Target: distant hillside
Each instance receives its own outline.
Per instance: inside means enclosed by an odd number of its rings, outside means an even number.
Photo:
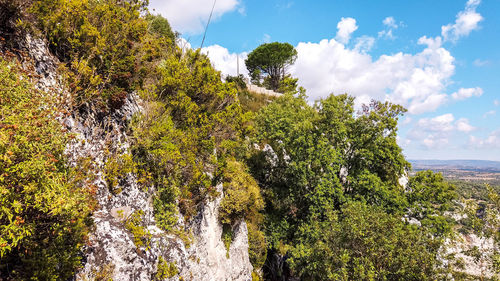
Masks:
[[[479,170],[496,171],[500,171],[500,161],[472,160],[408,160],[412,165],[414,170],[430,169],[433,170],[449,169],[466,170]]]

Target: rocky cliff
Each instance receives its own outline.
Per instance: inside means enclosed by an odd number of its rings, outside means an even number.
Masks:
[[[140,187],[135,176],[131,173],[119,182],[120,194],[111,193],[104,176],[103,172],[108,150],[122,154],[129,153],[130,143],[125,129],[133,115],[141,111],[142,100],[134,93],[128,93],[124,106],[111,114],[103,116],[89,109],[73,110],[69,116],[59,118],[61,123],[71,132],[78,136],[68,146],[66,151],[71,165],[77,165],[77,160],[84,158],[91,159],[93,164],[93,183],[97,188],[98,209],[93,213],[94,229],[87,244],[82,251],[83,266],[75,276],[75,280],[155,280],[169,278],[173,280],[251,280],[252,266],[249,261],[247,228],[245,222],[241,221],[233,227],[233,237],[231,245],[228,249],[221,239],[223,231],[218,214],[218,209],[223,195],[222,184],[217,185],[218,196],[204,204],[196,217],[189,222],[184,222],[181,216],[177,224],[185,227],[190,235],[182,240],[178,235],[168,234],[157,227],[153,214],[152,198],[154,186],[146,191]],[[59,62],[50,52],[45,41],[31,36],[13,32],[0,44],[1,56],[13,53],[27,66],[32,65],[39,76],[36,86],[45,91],[54,93],[64,101],[69,95],[60,79],[57,69]],[[126,221],[137,211],[142,211],[141,223],[150,237],[146,245],[136,245],[133,235],[126,226]],[[168,274],[158,275],[159,267],[169,269]]]

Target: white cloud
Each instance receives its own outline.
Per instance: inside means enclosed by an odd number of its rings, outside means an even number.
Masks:
[[[416,142],[429,149],[441,148],[450,143],[450,139],[457,133],[468,133],[477,129],[471,125],[470,126],[469,120],[465,118],[461,118],[455,121],[455,117],[450,113],[430,118],[423,118],[419,120],[407,134],[408,139]]]
[[[476,128],[470,125],[468,119],[464,118],[460,118],[462,119],[457,120],[456,125],[456,129],[461,132],[468,133],[476,129]]]
[[[475,148],[491,149],[500,148],[500,128],[499,130],[493,131],[490,135],[485,138],[481,138],[473,136],[469,136],[469,145]]]
[[[486,66],[491,64],[491,62],[487,60],[485,60],[477,59],[473,61],[473,64],[478,67]]]
[[[359,52],[364,53],[369,52],[374,45],[375,43],[375,38],[368,36],[362,36],[357,38],[356,39],[356,43],[354,49],[355,50],[356,50]]]
[[[458,13],[454,24],[449,24],[441,27],[441,34],[445,41],[449,41],[456,42],[460,37],[467,36],[470,32],[479,28],[479,24],[484,18],[478,13],[476,11],[477,6],[481,3],[481,0],[469,0],[466,4],[465,10]]]
[[[494,100],[494,102],[493,102],[495,106],[499,106],[500,104],[500,100]]]
[[[417,126],[421,128],[425,131],[438,132],[447,132],[451,131],[455,128],[454,127],[452,123],[454,121],[454,117],[453,114],[449,113],[447,114],[442,115],[432,118],[423,118],[418,121]]]
[[[395,19],[391,16],[392,17],[387,17],[383,20],[383,24],[390,28],[397,28],[398,26],[395,21]]]
[[[351,35],[354,31],[358,29],[358,26],[356,25],[356,21],[355,19],[350,17],[346,18],[342,17],[340,22],[338,22],[337,27],[338,31],[336,37],[336,39],[340,42],[344,44],[346,44],[349,42]]]
[[[480,96],[483,94],[483,90],[479,87],[475,87],[477,88],[461,88],[456,92],[455,92],[451,95],[453,99],[457,100],[461,100],[469,98],[473,96],[479,97]]]
[[[369,103],[370,99],[386,100],[406,106],[411,114],[418,114],[434,110],[447,101],[448,97],[445,93],[446,86],[450,83],[450,79],[454,72],[454,59],[449,52],[441,46],[440,38],[431,38],[423,37],[419,39],[419,44],[426,45],[421,52],[414,54],[398,53],[391,55],[383,55],[376,59],[365,52],[371,45],[373,40],[368,37],[359,37],[355,47],[349,48],[334,39],[323,40],[318,43],[299,43],[296,47],[298,58],[294,65],[289,68],[292,76],[299,78],[299,84],[305,87],[311,100],[315,100],[326,96],[331,93],[348,93],[357,97],[357,103]],[[236,67],[236,54],[229,55],[228,50],[218,45],[203,48],[210,51],[209,56],[219,70],[226,74],[234,75]],[[240,60],[240,71],[245,68],[242,58]]]
[[[421,53],[413,54],[398,53],[391,55],[383,55],[376,59],[356,48],[351,49],[334,39],[328,40],[323,40],[318,43],[299,43],[296,48],[298,52],[298,59],[291,68],[292,75],[299,78],[299,83],[306,88],[311,99],[317,99],[332,93],[348,93],[357,97],[362,100],[368,100],[372,98],[380,100],[389,100],[407,107],[412,114],[417,114],[428,111],[433,111],[447,100],[447,96],[444,92],[445,88],[454,72],[454,59],[449,52],[440,46],[439,39],[421,38],[418,43],[428,45]]]
[[[161,14],[168,19],[174,30],[184,33],[191,34],[197,34],[202,33],[210,14],[213,5],[213,1],[199,0],[150,0],[150,9],[155,9],[155,12]],[[222,16],[223,14],[237,9],[240,13],[244,13],[244,7],[241,6],[239,0],[218,0],[215,5],[212,17],[212,20],[216,20]]]
[[[381,38],[391,39],[395,39],[395,37],[393,34],[393,30],[398,28],[399,26],[399,24],[395,21],[394,17],[390,16],[392,17],[386,17],[383,21],[383,23],[386,29],[379,32],[378,33],[378,37]]]
[[[408,124],[412,122],[413,120],[411,117],[407,116],[406,116],[404,120],[401,122],[399,122],[400,125],[404,125],[403,126]]]
[[[490,110],[483,114],[483,118],[489,118],[487,117],[492,116],[496,115],[496,111],[494,110]]]
[[[231,53],[225,48],[216,44],[211,46],[202,48],[202,53],[207,54],[215,68],[220,71],[225,75],[230,75],[234,76],[237,75],[238,63],[239,65],[239,73],[248,76],[248,72],[244,62],[247,57],[247,53],[235,54],[237,53]]]

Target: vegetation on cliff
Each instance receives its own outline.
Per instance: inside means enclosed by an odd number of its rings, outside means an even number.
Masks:
[[[263,269],[265,279],[273,280],[293,276],[306,280],[435,280],[455,273],[441,263],[440,250],[453,230],[453,222],[445,216],[456,194],[454,186],[444,181],[441,175],[426,171],[418,173],[405,184],[399,183],[411,168],[396,141],[398,118],[406,111],[402,106],[374,101],[356,111],[353,97],[346,95],[332,95],[311,105],[306,99],[305,90],[297,87],[297,80],[284,74],[283,67],[296,59],[296,52],[290,44],[271,44],[258,47],[246,63],[260,81],[259,70],[269,74],[263,83],[285,94],[277,99],[248,92],[240,77],[229,77],[225,82],[201,50],[183,50],[176,45],[177,35],[163,17],[149,14],[146,1],[92,0],[15,0],[16,8],[0,5],[2,15],[7,7],[16,11],[17,28],[42,36],[49,42],[50,50],[61,62],[59,71],[72,95],[72,110],[93,110],[99,116],[109,115],[122,107],[128,95],[136,93],[142,98],[142,110],[125,128],[132,141],[129,155],[107,154],[103,170],[106,182],[113,196],[123,191],[116,186],[127,173],[135,174],[143,188],[153,192],[154,217],[158,226],[167,232],[182,235],[183,230],[178,222],[181,217],[188,222],[197,215],[204,203],[224,193],[219,210],[219,219],[225,230],[222,238],[227,245],[231,243],[233,227],[243,222],[248,224],[249,256],[255,269],[254,278],[259,278],[259,270]],[[84,180],[90,176],[84,171],[70,166],[63,152],[73,136],[64,131],[57,118],[62,112],[50,95],[36,90],[18,65],[0,59],[0,280],[68,280],[80,266],[80,250],[91,227],[90,218],[94,207],[95,189]],[[144,214],[136,211],[125,223],[137,246],[148,248],[152,235],[140,225]],[[178,273],[177,265],[160,258],[157,278],[168,278]],[[498,231],[482,221],[473,220],[475,229],[498,239]],[[261,60],[262,53],[284,53],[272,66]],[[498,197],[491,191],[492,204],[490,220],[498,219]]]
[[[49,95],[34,88],[30,82],[32,78],[24,74],[20,66],[15,63],[9,63],[0,58],[0,198],[0,277],[17,280],[65,280],[71,277],[74,270],[80,263],[80,250],[90,229],[90,216],[94,205],[92,197],[94,191],[92,186],[85,180],[86,174],[82,170],[73,168],[68,165],[64,152],[67,143],[72,136],[65,133],[56,117],[59,113],[56,102]]]

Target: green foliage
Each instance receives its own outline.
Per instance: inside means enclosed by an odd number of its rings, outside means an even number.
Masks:
[[[108,185],[109,190],[114,194],[118,194],[121,192],[121,188],[117,188],[119,182],[123,179],[130,173],[136,172],[136,167],[131,154],[125,154],[121,155],[117,154],[111,154],[108,158],[105,164],[104,171],[104,176],[106,181]]]
[[[212,68],[209,59],[197,51],[182,52],[178,50],[166,57],[155,69],[156,83],[144,95],[149,101],[144,114],[136,117],[132,125],[135,144],[132,150],[138,168],[150,173],[157,192],[154,201],[156,219],[161,227],[171,231],[177,220],[175,216],[178,207],[187,220],[194,216],[203,200],[216,195],[215,185],[222,175],[222,168],[227,157],[233,154],[241,145],[239,141],[247,117],[243,114],[232,83],[222,83],[220,73]]]
[[[148,15],[147,14],[146,19],[148,22],[148,26],[151,32],[160,36],[161,37],[169,39],[170,41],[174,43],[178,35],[172,31],[171,27],[167,19],[163,17],[160,15]]]
[[[248,252],[250,261],[255,271],[262,268],[266,259],[267,251],[267,246],[265,238],[265,234],[260,230],[257,224],[253,223],[247,223],[248,233],[248,241],[249,247]]]
[[[172,262],[167,262],[161,255],[158,260],[157,271],[156,276],[156,280],[164,280],[173,277],[179,273],[179,271],[176,265],[176,263]]]
[[[226,249],[226,258],[230,259],[230,247],[234,237],[233,236],[234,234],[231,225],[225,224],[223,224],[223,228],[222,237],[221,237]]]
[[[142,225],[144,213],[142,210],[137,210],[125,221],[125,226],[131,233],[133,235],[134,243],[138,248],[143,247],[149,249],[151,242],[152,234]]]
[[[37,90],[30,83],[30,77],[23,75],[17,65],[8,63],[0,58],[0,279],[7,276],[20,280],[67,280],[80,263],[79,252],[85,241],[90,225],[90,214],[93,204],[85,183],[78,180],[81,176],[77,170],[71,168],[65,163],[64,150],[69,137],[55,118],[57,114],[56,102]]]
[[[70,71],[66,72],[68,84],[74,94],[77,104],[96,104],[105,109],[109,108],[113,109],[120,108],[128,94],[137,88],[138,66],[138,50],[144,37],[147,33],[148,22],[140,16],[148,2],[141,0],[124,1],[116,0],[35,0],[30,10],[36,19],[35,26],[42,30],[49,42],[51,50],[66,64]],[[151,29],[158,32],[168,33],[168,23],[157,17],[152,19]]]
[[[427,236],[423,230],[411,225],[407,225],[397,216],[387,214],[383,208],[368,205],[358,202],[349,202],[343,206],[340,212],[328,213],[327,220],[312,219],[309,224],[304,224],[299,231],[300,239],[291,251],[292,255],[290,262],[292,269],[296,270],[303,280],[435,280],[437,275],[436,268],[437,263],[436,254],[441,243]]]
[[[261,276],[257,273],[254,271],[252,271],[252,281],[261,281],[263,280]]]
[[[240,101],[242,108],[243,112],[250,112],[255,113],[257,112],[263,107],[274,101],[276,97],[258,93],[253,92],[246,90],[240,90],[238,93],[238,97]]]
[[[354,98],[347,95],[330,96],[312,106],[307,103],[303,94],[286,94],[269,105],[261,109],[256,118],[256,142],[260,143],[260,148],[255,150],[249,161],[252,173],[259,183],[266,203],[264,225],[269,250],[289,256],[291,268],[297,276],[305,280],[416,280],[436,278],[437,252],[444,240],[440,236],[449,234],[450,227],[442,215],[454,197],[453,186],[446,184],[440,176],[432,173],[419,174],[409,182],[408,193],[399,183],[399,178],[406,174],[409,167],[396,140],[398,118],[405,110],[397,105],[373,101],[358,112],[354,112]],[[404,218],[405,214],[421,220],[423,226],[409,225]]]
[[[237,87],[239,91],[246,90],[247,88],[247,87],[244,76],[241,74],[238,76],[232,76],[228,75],[226,78],[226,82],[231,83],[231,82],[235,84]]]
[[[492,239],[494,244],[492,251],[482,251],[477,248],[473,248],[464,253],[472,258],[476,264],[487,264],[490,271],[494,273],[497,279],[500,275],[500,196],[498,192],[487,184],[486,187],[489,193],[487,202],[479,202],[471,199],[467,200],[463,200],[465,204],[464,213],[466,216],[468,224],[474,234],[483,239]],[[480,278],[485,278],[481,274]]]
[[[431,170],[419,172],[409,180],[407,189],[410,191],[406,194],[409,204],[409,216],[415,218],[421,222],[423,226],[429,227],[433,229],[432,233],[441,234],[448,234],[451,230],[451,226],[446,220],[443,214],[446,211],[451,207],[451,200],[456,198],[455,187],[444,180],[442,174],[433,172]]]
[[[277,92],[284,93],[291,93],[289,92],[295,93],[296,90],[298,86],[298,78],[293,78],[289,75],[285,75],[280,81],[279,83],[279,87],[277,91]]]
[[[232,159],[227,161],[226,166],[223,171],[223,183],[224,197],[220,205],[219,212],[220,219],[223,224],[228,224],[233,225],[240,219],[245,219],[248,221],[256,220],[260,216],[259,211],[262,210],[264,204],[261,196],[259,187],[255,181],[247,172],[245,167],[240,163]]]
[[[261,45],[251,52],[245,62],[247,68],[252,78],[260,84],[262,74],[266,74],[268,78],[266,84],[268,88],[277,91],[282,87],[281,81],[286,78],[286,68],[294,63],[297,58],[297,52],[291,44],[285,43],[274,42],[272,43],[266,43]],[[291,82],[289,77],[284,85],[289,84]],[[286,90],[286,86],[282,89]]]
[[[460,199],[466,199],[464,200],[472,199],[481,201],[485,201],[489,200],[489,193],[487,188],[485,188],[485,183],[482,181],[474,181],[456,180],[452,180],[448,179],[448,181],[456,187],[456,192]],[[494,184],[493,183],[489,185],[497,192],[500,192],[500,185]]]

